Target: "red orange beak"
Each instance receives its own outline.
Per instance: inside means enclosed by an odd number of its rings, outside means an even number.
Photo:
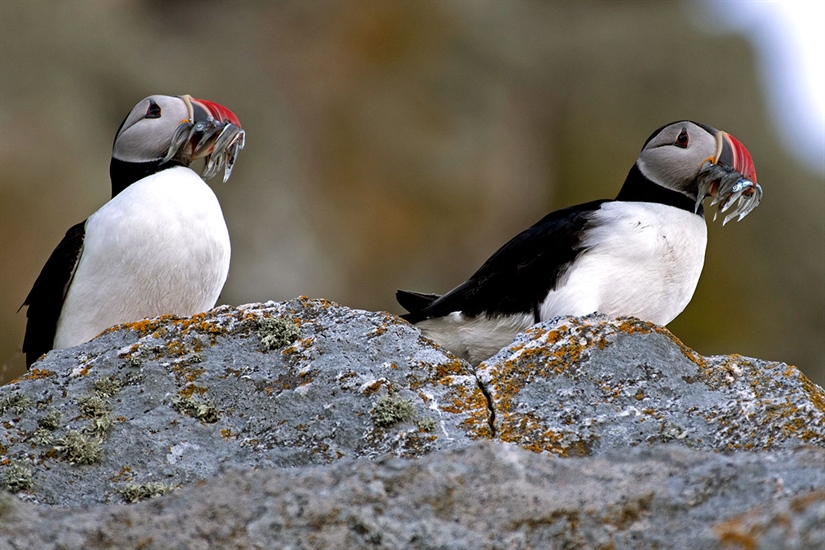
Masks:
[[[719,131],[716,136],[717,144],[716,156],[711,160],[715,164],[719,164],[731,168],[752,182],[757,183],[755,167],[753,160],[750,154],[743,144],[737,139],[731,135],[723,131]]]
[[[203,120],[210,117],[222,123],[230,123],[240,128],[241,124],[239,120],[235,114],[227,108],[214,102],[206,100],[193,98],[189,97],[193,108],[192,119],[196,122]]]

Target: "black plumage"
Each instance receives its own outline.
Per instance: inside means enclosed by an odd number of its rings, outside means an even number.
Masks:
[[[484,313],[491,315],[505,315],[528,312],[532,312],[537,322],[539,316],[538,307],[549,291],[555,288],[558,281],[568,267],[585,249],[582,243],[583,231],[589,220],[588,215],[599,208],[606,200],[597,200],[552,212],[538,222],[509,241],[496,252],[466,281],[443,296],[417,293],[401,290],[397,291],[396,297],[400,304],[410,311],[401,317],[414,324],[427,318],[444,316],[459,310],[470,317]]]
[[[86,219],[70,228],[46,262],[22,306],[28,306],[26,331],[22,349],[26,356],[26,364],[29,368],[40,356],[52,349],[58,322],[66,295],[83,249]]]

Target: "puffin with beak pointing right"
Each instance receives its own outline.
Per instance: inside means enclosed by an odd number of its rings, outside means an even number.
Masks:
[[[512,341],[516,334],[535,323],[564,315],[581,316],[596,312],[616,317],[632,316],[661,325],[666,325],[682,312],[693,296],[703,267],[707,238],[703,201],[709,196],[720,212],[728,212],[723,224],[734,218],[740,220],[760,203],[763,191],[757,183],[753,160],[744,145],[730,134],[696,122],[684,120],[663,126],[648,138],[615,199],[599,200],[555,211],[502,246],[470,278],[444,295],[399,290],[395,297],[408,312],[401,316],[421,329],[423,334],[474,365],[488,358]]]
[[[112,198],[89,218],[70,228],[46,263],[25,300],[28,318],[23,347],[28,367],[49,350],[74,346],[87,341],[114,325],[167,314],[186,316],[213,308],[228,275],[230,256],[229,235],[218,200],[204,180],[224,169],[224,182],[229,178],[238,152],[244,146],[245,134],[237,117],[229,109],[210,101],[184,96],[151,95],[138,103],[122,123],[115,137],[110,168]],[[202,177],[190,168],[197,159],[205,159]]]

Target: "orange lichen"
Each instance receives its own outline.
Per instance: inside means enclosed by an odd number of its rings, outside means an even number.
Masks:
[[[191,397],[195,394],[204,394],[207,392],[207,388],[201,387],[193,384],[189,384],[179,391],[178,392],[179,395],[187,399]]]
[[[805,393],[816,408],[823,413],[825,413],[825,395],[822,388],[815,384],[806,376],[802,372],[797,371],[800,378],[800,383]]]
[[[365,336],[368,338],[374,338],[382,335],[386,333],[388,329],[386,325],[384,324],[377,327],[370,332]]]
[[[128,481],[134,478],[134,476],[132,473],[132,468],[126,466],[122,466],[118,473],[111,477],[111,481],[115,482],[124,481]]]
[[[548,331],[538,325],[525,332],[534,341],[522,342],[509,349],[512,356],[489,370],[490,392],[495,403],[498,435],[503,441],[512,441],[529,450],[550,452],[564,456],[589,455],[590,443],[585,440],[565,441],[565,435],[548,429],[541,418],[531,412],[523,413],[516,405],[519,392],[535,380],[548,380],[574,367],[582,361],[590,349],[597,348],[602,350],[611,345],[611,336],[618,333],[633,334],[643,334],[661,331],[655,325],[631,318],[608,322],[591,323],[572,318]],[[604,398],[608,400],[619,398],[623,390],[622,386],[611,385],[604,381],[596,381],[604,393]],[[644,391],[640,389],[634,394],[637,400],[645,399]],[[647,414],[654,414],[653,410],[647,410]]]
[[[790,516],[785,513],[772,514],[769,519],[764,517],[765,506],[761,506],[728,519],[716,525],[713,530],[723,547],[749,550],[759,547],[760,537],[771,527],[780,527],[787,532],[794,527]],[[800,514],[811,507],[825,501],[825,490],[817,490],[795,497],[788,504],[792,514]]]
[[[310,347],[314,342],[315,338],[311,336],[304,339],[299,339],[293,342],[287,346],[281,351],[282,355],[296,354],[304,351]]]
[[[56,374],[52,371],[36,368],[32,368],[25,374],[18,379],[25,379],[34,380],[47,378],[55,375]]]
[[[202,367],[198,367],[192,368],[191,366],[184,363],[179,363],[172,366],[172,370],[178,378],[179,381],[193,382],[199,378],[202,374],[206,372],[206,369]]]
[[[386,384],[389,384],[386,379],[379,379],[368,385],[363,391],[364,395],[369,396],[374,394],[378,392],[381,387]]]
[[[466,386],[454,386],[447,396],[448,403],[440,405],[442,411],[466,416],[460,425],[472,439],[492,438],[492,429],[490,425],[490,414],[486,397],[479,388],[470,389]]]
[[[104,332],[119,330],[129,330],[137,333],[140,338],[151,336],[158,339],[165,338],[169,339],[164,346],[167,356],[174,357],[181,357],[192,352],[196,353],[202,351],[205,342],[197,336],[207,336],[209,345],[215,345],[217,336],[226,333],[226,329],[216,321],[226,313],[208,312],[202,312],[187,318],[183,318],[173,315],[165,315],[155,318],[119,325],[111,328]],[[140,350],[140,344],[135,344],[122,356],[129,358]],[[154,358],[160,357],[160,350],[153,348]]]

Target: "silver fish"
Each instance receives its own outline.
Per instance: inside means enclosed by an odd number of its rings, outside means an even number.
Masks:
[[[180,123],[176,129],[169,148],[162,162],[166,162],[180,155],[185,157],[189,164],[193,160],[201,157],[205,158],[205,165],[201,175],[203,179],[208,179],[214,176],[223,168],[224,172],[223,182],[227,182],[230,176],[239,151],[243,149],[245,144],[245,131],[239,127],[229,122],[220,122],[212,118],[194,123],[189,120]],[[198,136],[197,142],[192,146],[191,151],[186,150],[186,145],[192,142]]]
[[[723,226],[735,217],[739,222],[748,214],[758,206],[762,198],[762,189],[760,185],[747,179],[739,173],[726,166],[707,162],[700,173],[698,179],[698,190],[695,211],[697,211],[706,197],[710,195],[715,186],[715,195],[709,206],[719,205],[712,219],[715,221],[719,213],[731,212],[723,220]]]

